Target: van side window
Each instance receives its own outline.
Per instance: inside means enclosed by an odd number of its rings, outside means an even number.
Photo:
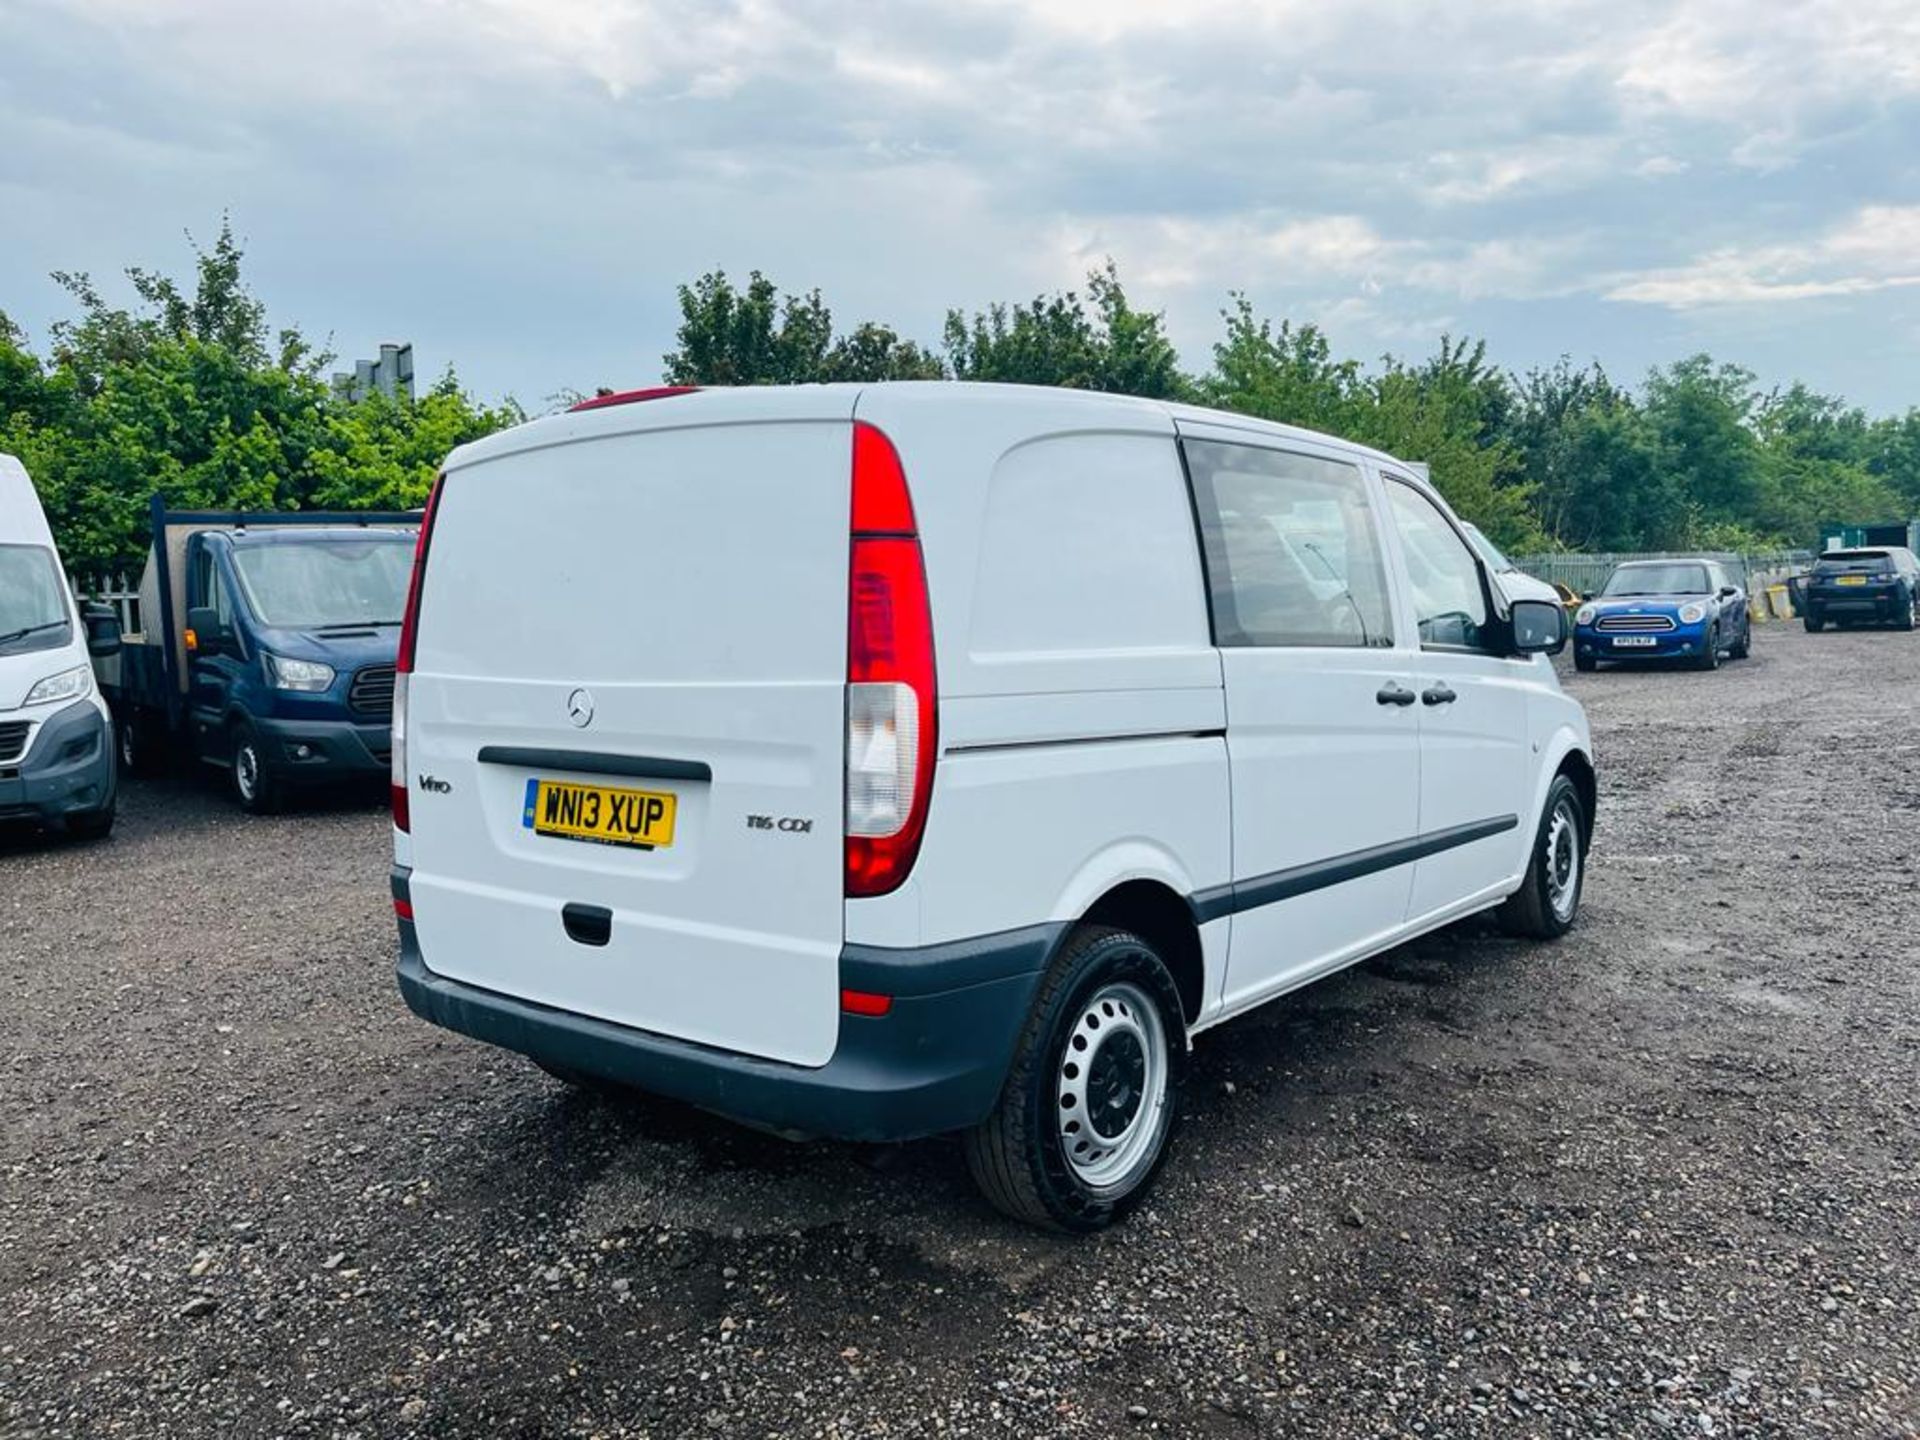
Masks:
[[[1186,440],[1182,444],[1192,482],[1208,576],[1215,637],[1220,646],[1389,647],[1392,643],[1392,626],[1378,532],[1360,468],[1344,462],[1273,449],[1207,440]]]
[[[218,567],[210,564],[208,578],[210,587],[207,599],[212,606],[223,629],[230,631],[233,627],[233,618],[228,586]]]
[[[1484,649],[1488,616],[1486,602],[1474,553],[1429,497],[1408,484],[1386,476],[1389,507],[1402,545],[1422,647]]]

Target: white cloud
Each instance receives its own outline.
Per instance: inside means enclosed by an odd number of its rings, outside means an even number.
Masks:
[[[1861,294],[1920,285],[1920,206],[1867,206],[1845,222],[1812,239],[1796,243],[1722,247],[1682,266],[1650,270],[1619,278],[1604,294],[1610,300],[1665,306],[1674,309],[1773,302]]]

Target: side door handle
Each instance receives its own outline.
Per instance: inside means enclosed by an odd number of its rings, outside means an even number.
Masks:
[[[1382,705],[1411,706],[1416,700],[1415,692],[1396,683],[1390,682],[1378,691],[1376,695],[1377,702]]]
[[[1435,706],[1452,703],[1457,697],[1455,692],[1443,683],[1436,683],[1423,691],[1420,698],[1426,706]]]

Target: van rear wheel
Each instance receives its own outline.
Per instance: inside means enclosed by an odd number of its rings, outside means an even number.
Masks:
[[[1087,925],[1068,939],[1043,981],[995,1110],[965,1138],[968,1167],[984,1195],[1002,1212],[1028,1223],[1077,1233],[1099,1229],[1122,1215],[1144,1195],[1167,1152],[1176,1116],[1176,1085],[1185,1055],[1184,1021],[1176,985],[1164,961],[1149,943],[1130,931]]]

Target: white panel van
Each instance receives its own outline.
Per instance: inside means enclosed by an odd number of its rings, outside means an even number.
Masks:
[[[1012,1216],[1069,1230],[1099,1227],[1137,1201],[1166,1152],[1188,1044],[1211,1025],[1423,932],[1493,906],[1514,930],[1550,940],[1575,922],[1596,795],[1589,727],[1548,660],[1567,638],[1559,605],[1503,598],[1444,500],[1391,457],[1312,433],[1180,405],[1040,388],[931,383],[656,392],[614,396],[464,446],[449,457],[422,527],[400,658],[392,760],[400,989],[424,1019],[526,1054],[561,1078],[641,1087],[779,1132],[881,1141],[958,1131],[985,1194]]]
[[[93,682],[92,657],[115,654],[119,641],[109,635],[90,647],[87,622],[75,602],[50,529],[28,472],[15,457],[0,453],[0,821],[22,821],[88,840],[106,835],[114,824],[116,799],[115,749],[108,707]]]

